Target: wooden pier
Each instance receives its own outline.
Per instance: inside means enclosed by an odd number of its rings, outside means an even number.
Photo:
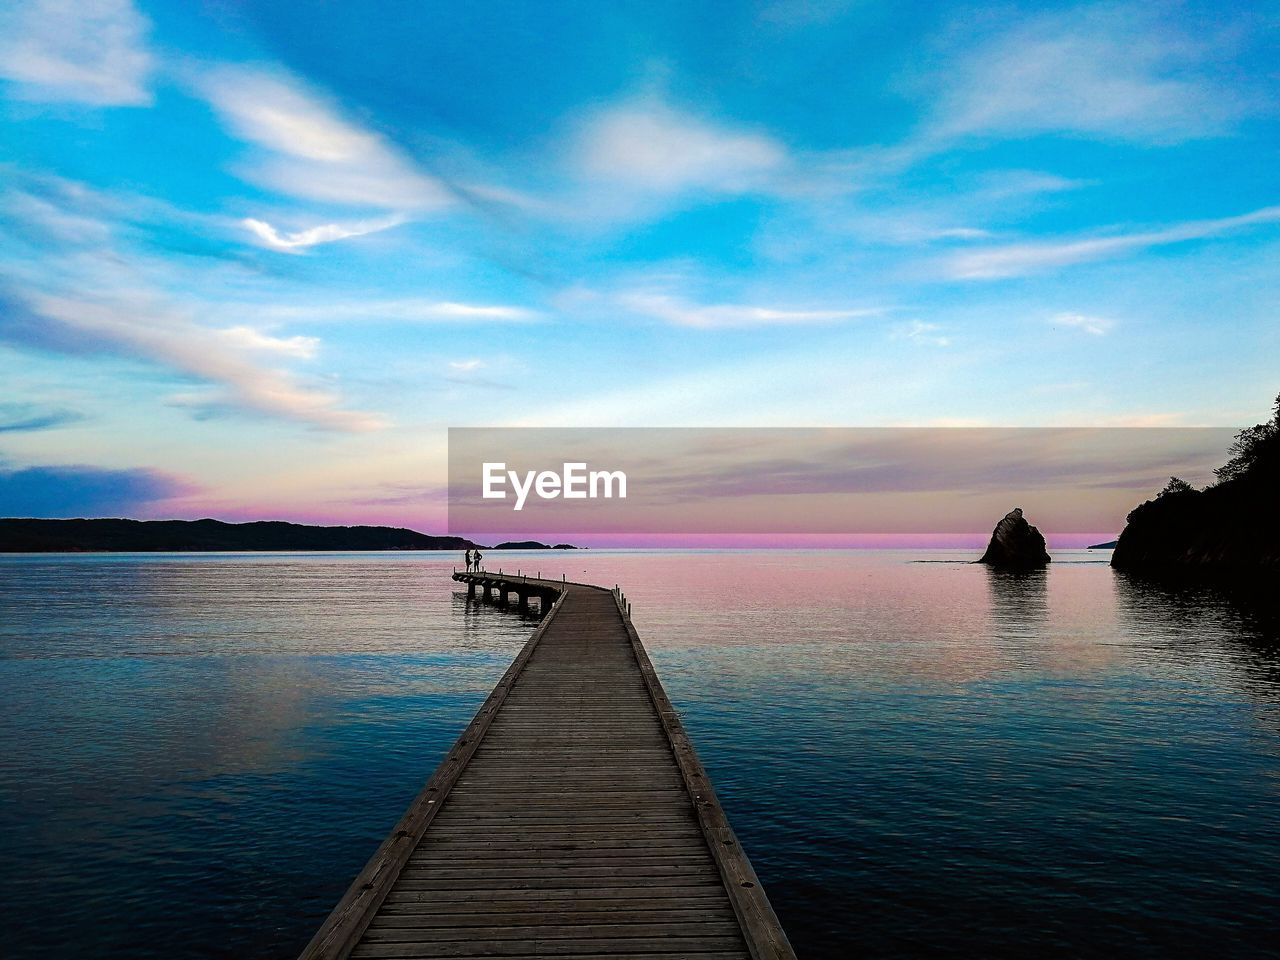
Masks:
[[[582,584],[482,572],[454,574],[472,596],[516,598],[523,609],[536,597],[544,615],[539,626],[409,809],[300,956],[305,960],[357,957],[594,957],[786,960],[795,955],[630,622],[629,606],[620,592]]]

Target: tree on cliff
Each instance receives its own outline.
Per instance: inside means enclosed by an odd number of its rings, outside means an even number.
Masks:
[[[1158,497],[1164,497],[1170,495],[1195,492],[1194,486],[1178,477],[1172,476],[1166,486],[1159,492]]]
[[[1273,474],[1280,465],[1280,395],[1276,396],[1272,420],[1243,430],[1238,434],[1230,450],[1232,457],[1227,463],[1213,471],[1219,484],[1260,473]]]

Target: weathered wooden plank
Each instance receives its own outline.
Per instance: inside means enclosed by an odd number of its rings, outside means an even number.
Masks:
[[[735,951],[698,951],[687,951],[651,953],[627,953],[627,960],[746,960],[747,954],[741,950]],[[615,960],[617,953],[603,954],[599,953],[577,953],[569,955],[576,960]],[[542,954],[529,955],[528,960],[538,960],[552,955]],[[394,958],[396,954],[389,954]]]
[[[378,943],[362,941],[353,955],[359,957],[501,957],[565,956],[597,951],[608,955],[685,951],[731,951],[741,949],[742,939],[736,932],[731,936],[642,938],[540,939],[511,940],[475,939],[464,941],[414,943],[410,942]]]
[[[453,801],[458,805],[469,800],[484,804],[486,809],[499,810],[508,807],[516,810],[545,809],[555,806],[572,806],[576,808],[607,806],[620,806],[629,809],[642,804],[647,808],[665,808],[669,806],[686,806],[690,804],[689,796],[682,790],[654,790],[622,792],[585,791],[580,788],[557,787],[552,790],[463,790],[453,787]]]
[[[507,829],[517,830],[525,826],[580,825],[608,825],[664,824],[678,817],[692,816],[688,805],[666,809],[656,809],[652,811],[636,811],[629,808],[580,810],[531,809],[510,812],[483,810],[460,812],[442,812],[439,822],[452,826],[463,824],[485,826],[495,831]]]
[[[551,901],[570,903],[586,903],[592,901],[662,901],[672,903],[704,903],[729,904],[722,890],[706,885],[665,884],[660,887],[650,884],[644,886],[639,894],[634,886],[606,886],[590,884],[562,889],[526,888],[511,890],[478,890],[448,888],[437,891],[393,888],[383,903],[466,903],[468,910],[475,909],[474,905],[504,902],[535,904]]]
[[[432,911],[427,913],[405,911],[399,908],[390,909],[385,905],[370,926],[408,926],[430,928],[460,928],[492,926],[495,922],[495,912],[502,912],[501,922],[514,926],[529,926],[543,924],[550,926],[577,926],[594,924],[683,923],[707,921],[737,923],[731,908],[682,908],[670,906],[646,909],[636,908],[629,903],[615,904],[604,909],[563,911],[530,911],[525,907],[495,911],[465,913]]]
[[[484,935],[490,940],[605,939],[650,939],[678,937],[734,937],[738,932],[735,918],[731,913],[727,919],[683,921],[652,921],[620,922],[612,919],[587,923],[561,924],[543,922],[543,917],[522,926],[504,917],[503,926],[488,926]],[[441,942],[476,939],[478,931],[472,927],[438,927],[412,923],[405,918],[379,918],[369,926],[365,936],[365,942]]]
[[[700,858],[684,862],[642,863],[618,861],[603,865],[589,865],[550,858],[537,861],[512,861],[496,866],[453,865],[444,863],[432,865],[408,865],[401,871],[400,878],[403,882],[421,881],[428,883],[446,880],[498,880],[503,885],[512,882],[551,880],[555,882],[585,879],[619,881],[641,880],[647,882],[659,880],[677,882],[713,879],[718,876],[714,865]]]
[[[556,869],[563,868],[570,875],[581,869],[606,869],[650,868],[667,866],[685,869],[703,867],[706,863],[690,855],[628,857],[624,860],[612,855],[616,851],[604,851],[602,855],[587,856],[581,854],[546,856],[531,856],[472,858],[459,858],[451,869],[461,871],[511,868],[512,876],[543,869],[546,864],[554,864]],[[401,873],[401,877],[427,879],[441,874],[433,873],[439,866],[442,870],[449,861],[416,860],[407,865]]]
[[[657,887],[675,886],[709,896],[722,896],[722,882],[717,874],[689,873],[682,875],[653,875],[635,876],[620,871],[610,875],[572,876],[547,873],[525,876],[471,878],[466,876],[453,876],[429,878],[405,877],[395,886],[400,893],[460,894],[490,892],[516,898],[520,895],[535,893],[556,893],[559,898],[577,896],[578,892],[592,889],[594,884],[607,884],[606,890],[629,891],[631,896],[647,896]],[[438,897],[442,904],[451,897]],[[606,897],[593,897],[597,899],[610,899]]]
[[[656,853],[660,851],[685,851],[689,847],[679,839],[654,844],[649,837],[641,840],[624,840],[611,837],[594,840],[565,841],[543,840],[534,837],[457,839],[444,839],[432,831],[432,835],[419,845],[410,860],[422,856],[456,856],[460,855],[505,857],[525,853],[554,853],[567,856],[578,854],[593,855],[623,851],[634,853]]]
[[[749,960],[748,955],[741,949],[730,951],[696,949],[673,952],[625,953],[627,960]],[[546,952],[529,954],[476,954],[480,956],[519,956],[525,960],[549,960],[570,955],[576,960],[615,960],[619,952],[558,954]],[[425,955],[417,952],[396,952],[394,944],[378,944],[372,953],[359,952],[353,955],[359,957],[372,957],[408,960]],[[425,954],[432,957],[437,954]]]
[[[637,840],[649,838],[698,840],[701,834],[697,824],[692,822],[687,824],[642,825],[633,829],[624,829],[616,824],[567,825],[563,824],[541,825],[529,825],[521,828],[521,835],[546,839],[584,840],[618,839]],[[494,839],[495,833],[491,826],[472,824],[433,826],[433,836],[451,839]]]

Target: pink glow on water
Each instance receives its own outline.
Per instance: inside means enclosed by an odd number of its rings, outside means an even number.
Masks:
[[[991,537],[990,531],[969,533],[851,534],[600,534],[586,533],[577,535],[540,538],[547,542],[569,542],[576,546],[602,548],[665,549],[961,549],[983,550]],[[1114,540],[1116,533],[1052,533],[1045,536],[1050,549],[1078,549]],[[497,543],[506,540],[527,540],[529,535],[480,534],[472,538],[482,542]]]

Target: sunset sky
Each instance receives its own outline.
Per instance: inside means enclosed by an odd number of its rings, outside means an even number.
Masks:
[[[1265,3],[954,4],[841,2],[271,3],[32,0],[0,7],[0,515],[183,517],[386,523],[443,530],[448,426],[1237,426],[1264,419],[1280,386],[1280,79],[1275,70],[1280,13]]]

